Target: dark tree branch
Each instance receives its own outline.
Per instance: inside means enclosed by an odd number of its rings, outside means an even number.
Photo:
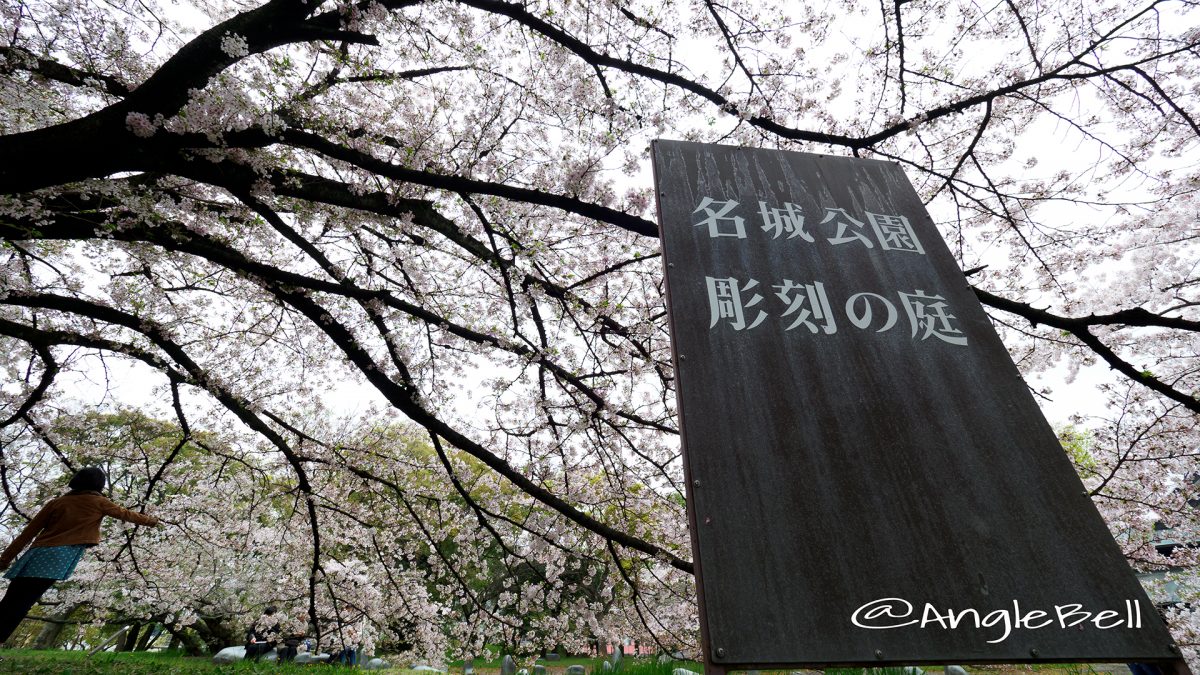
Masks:
[[[24,418],[27,414],[42,398],[53,382],[55,377],[61,369],[47,344],[36,343],[31,345],[43,363],[43,372],[39,382],[13,414],[0,423],[0,429],[8,426],[18,420]]]
[[[115,97],[126,97],[130,92],[130,88],[115,76],[93,72],[65,65],[51,59],[38,56],[22,48],[0,45],[0,58],[7,60],[7,65],[0,68],[0,72],[7,70],[26,70],[39,76],[73,86],[80,87],[89,86],[87,81],[92,80],[103,87],[104,91]]]
[[[187,381],[206,390],[249,427],[267,439],[280,451],[296,473],[299,488],[304,495],[312,495],[312,487],[302,463],[296,453],[284,439],[253,412],[251,404],[215,380],[180,346],[166,337],[167,333],[153,322],[119,310],[80,299],[48,293],[11,291],[0,303],[17,306],[33,307],[64,312],[93,319],[132,330],[147,338],[165,353],[187,373]],[[313,566],[310,576],[310,617],[319,634],[319,618],[316,612],[315,586],[320,567],[321,536],[313,499],[306,499],[313,541]],[[0,331],[13,322],[0,321]],[[123,346],[118,346],[118,352],[132,353]]]
[[[1194,413],[1200,413],[1200,400],[1169,385],[1147,371],[1139,370],[1123,359],[1091,333],[1089,327],[1100,325],[1119,325],[1178,328],[1195,332],[1200,330],[1200,322],[1155,315],[1141,308],[1136,308],[1112,314],[1071,319],[1033,308],[1031,305],[1002,298],[975,287],[974,291],[983,304],[1021,316],[1034,325],[1045,325],[1069,332],[1094,352],[1111,367],[1132,380],[1182,405]]]

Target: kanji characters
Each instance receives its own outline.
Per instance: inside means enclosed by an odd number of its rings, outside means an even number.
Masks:
[[[727,319],[734,329],[739,331],[753,328],[760,324],[767,316],[766,311],[757,310],[757,316],[748,326],[746,323],[745,310],[758,304],[764,298],[756,292],[743,303],[742,293],[750,291],[758,285],[757,280],[751,279],[744,285],[740,285],[736,278],[720,278],[706,277],[710,309],[710,329],[714,328],[721,319]]]
[[[819,330],[817,322],[823,322],[822,330],[827,334],[835,333],[837,329],[823,283],[819,282],[801,285],[789,279],[784,279],[783,284],[772,286],[777,289],[776,296],[789,306],[781,316],[796,314],[796,318],[785,330],[789,331],[802,324],[814,334]],[[807,300],[808,308],[803,307]]]
[[[698,226],[703,225],[707,226],[710,238],[725,237],[734,237],[743,240],[746,236],[743,217],[738,216],[728,216],[739,204],[736,200],[717,201],[705,196],[693,213],[704,211],[708,217],[693,225]],[[723,230],[721,225],[721,221],[727,221],[731,225]],[[719,210],[714,210],[713,206],[719,206]]]
[[[906,217],[897,215],[883,215],[868,212],[866,215],[876,234],[883,250],[897,250],[910,251],[923,254],[925,253],[911,225]]]
[[[923,342],[932,337],[948,344],[965,346],[968,338],[956,324],[945,297],[917,289],[910,293],[902,292],[885,295],[873,292],[860,292],[849,295],[842,307],[850,324],[858,329],[886,333],[899,323],[901,306],[909,322],[911,339]],[[906,216],[865,212],[871,228],[842,208],[826,206],[824,218],[819,222],[834,234],[825,238],[830,245],[858,243],[867,249],[883,251],[905,251],[925,255],[925,250]],[[752,278],[744,282],[735,277],[705,277],[710,315],[710,330],[719,330],[720,323],[736,331],[746,331],[760,326],[770,315],[763,296],[755,291],[760,282]],[[837,323],[825,285],[822,281],[800,282],[786,278],[773,286],[775,297],[783,306],[777,315],[785,333],[802,326],[812,335],[837,333]],[[745,220],[736,213],[741,204],[734,200],[718,200],[705,195],[692,214],[704,214],[692,227],[705,227],[710,238],[747,239]],[[815,244],[815,236],[805,230],[805,218],[797,204],[785,201],[780,209],[758,200],[762,231],[768,233],[772,240],[797,238]],[[879,248],[869,236],[873,232]]]
[[[788,233],[787,240],[799,237],[809,242],[814,242],[812,235],[804,231],[804,216],[799,213],[796,205],[790,202],[785,202],[783,209],[769,208],[765,202],[759,200],[760,213],[763,221],[762,230],[773,233],[773,239],[778,239],[782,233]]]
[[[827,238],[828,243],[836,245],[858,241],[868,248],[874,247],[870,239],[857,230],[864,229],[864,223],[852,217],[842,208],[827,208],[825,217],[820,224],[832,223],[837,226],[837,232],[835,237]]]
[[[763,323],[771,314],[759,306],[764,298],[753,290],[759,286],[759,280],[750,279],[744,283],[734,277],[723,278],[705,277],[710,311],[710,331],[723,321],[735,331],[751,330]],[[812,334],[832,335],[838,332],[837,323],[824,282],[801,283],[785,278],[781,283],[772,285],[776,297],[784,308],[776,315],[791,321],[783,328],[784,333],[803,325]],[[967,346],[967,337],[955,323],[956,316],[949,313],[947,300],[942,296],[929,294],[920,288],[910,293],[896,292],[910,325],[910,337],[922,342],[932,337],[952,345]],[[900,313],[895,302],[887,296],[872,292],[859,292],[848,296],[842,308],[851,325],[861,330],[873,329],[875,333],[885,333],[898,325]],[[753,308],[755,314],[751,320],[748,312]]]
[[[957,318],[947,313],[947,305],[944,297],[936,295],[927,295],[923,290],[917,289],[913,294],[898,292],[910,320],[912,331],[910,335],[916,339],[918,332],[922,332],[920,339],[925,340],[932,336],[951,344],[965,345],[967,341],[961,330],[951,325],[950,320]]]
[[[710,238],[728,237],[738,239],[747,239],[744,219],[735,213],[742,204],[735,200],[718,200],[705,195],[693,212],[705,214],[693,227],[706,227]],[[879,244],[879,251],[906,251],[921,254],[925,252],[910,221],[905,216],[866,212],[866,217]],[[777,208],[760,199],[758,203],[762,231],[768,233],[774,241],[781,238],[786,240],[801,239],[809,243],[815,243],[815,236],[805,229],[805,218],[798,205],[790,201]],[[825,238],[829,245],[838,245],[856,242],[869,249],[876,249],[875,244],[867,233],[866,223],[852,216],[846,209],[838,207],[826,207],[824,217],[818,225],[828,225],[834,235]]]

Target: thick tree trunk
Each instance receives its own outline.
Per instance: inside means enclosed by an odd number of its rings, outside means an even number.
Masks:
[[[0,136],[0,155],[8,157],[30,157],[35,156],[60,158],[59,161],[31,162],[4,162],[0,169],[0,194],[12,194],[105,175],[120,168],[121,164],[128,162],[127,157],[134,141],[139,140],[126,129],[123,118],[128,112],[122,102],[88,116],[50,127],[14,134]]]
[[[197,633],[186,627],[176,630],[169,624],[165,624],[165,628],[172,634],[172,646],[175,647],[182,644],[186,656],[203,656],[206,652],[205,645],[198,636]]]
[[[206,617],[197,622],[194,627],[201,638],[211,652],[215,653],[228,646],[239,645],[243,643],[232,626],[224,618],[214,617]]]
[[[61,641],[61,634],[66,626],[65,622],[80,604],[72,604],[65,607],[50,617],[54,621],[44,623],[33,645],[34,649],[54,649],[58,647]]]
[[[133,651],[137,643],[142,624],[136,623],[132,623],[130,629],[126,634],[117,651],[128,652]]]
[[[152,622],[146,626],[146,627],[140,638],[139,638],[135,647],[135,651],[147,651],[152,639],[160,632],[158,628],[159,624],[156,622]]]

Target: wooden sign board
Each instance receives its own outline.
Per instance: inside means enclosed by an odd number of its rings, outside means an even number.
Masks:
[[[771,666],[1062,661],[1143,661],[1179,659],[1165,626],[1137,582],[955,261],[899,166],[885,162],[658,140],[654,160],[706,664],[718,670]]]

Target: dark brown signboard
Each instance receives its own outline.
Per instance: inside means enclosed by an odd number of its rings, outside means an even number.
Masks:
[[[659,140],[653,148],[706,662],[719,670],[779,665],[1177,660],[1171,637],[1123,557],[973,293],[901,169],[893,163]]]

